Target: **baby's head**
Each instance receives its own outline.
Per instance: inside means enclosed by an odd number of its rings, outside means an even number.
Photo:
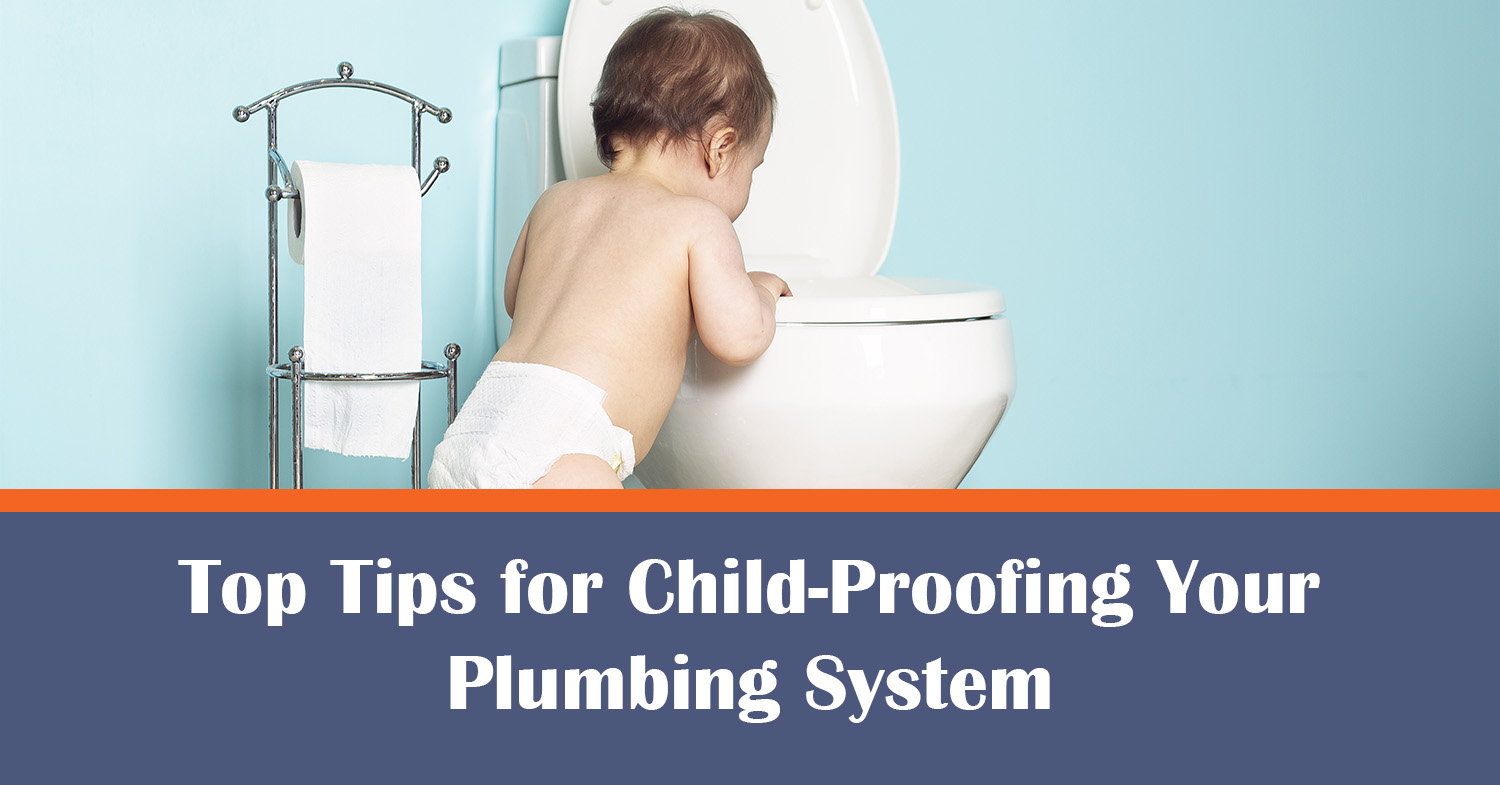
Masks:
[[[776,98],[756,48],[745,33],[729,19],[710,13],[692,13],[672,8],[659,8],[638,18],[621,35],[607,56],[593,103],[593,119],[600,160],[614,170],[617,156],[627,148],[640,149],[656,143],[664,151],[675,145],[697,145],[709,156],[716,145],[727,143],[734,157],[763,144],[770,134]]]

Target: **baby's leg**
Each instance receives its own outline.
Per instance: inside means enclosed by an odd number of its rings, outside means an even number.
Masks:
[[[555,462],[549,472],[535,482],[533,488],[621,489],[623,487],[614,469],[610,468],[609,464],[597,456],[584,454],[566,454]]]

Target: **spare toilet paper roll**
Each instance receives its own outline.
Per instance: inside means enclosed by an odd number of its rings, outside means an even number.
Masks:
[[[288,244],[292,259],[306,267],[303,347],[305,367],[308,372],[371,373],[416,371],[421,364],[420,195],[414,169],[406,166],[337,164],[295,161],[290,174],[299,197],[288,204]],[[419,382],[308,382],[304,399],[305,447],[361,456],[408,457],[418,406]]]

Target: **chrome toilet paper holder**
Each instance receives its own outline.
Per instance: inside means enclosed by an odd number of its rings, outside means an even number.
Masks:
[[[354,71],[349,61],[338,64],[338,77],[306,81],[282,88],[250,104],[234,107],[233,118],[242,124],[262,108],[266,111],[268,122],[268,186],[264,194],[268,202],[269,322],[268,396],[269,404],[269,488],[279,488],[278,390],[281,379],[292,383],[293,488],[303,488],[303,383],[309,381],[372,382],[447,380],[448,422],[450,426],[457,414],[457,361],[461,352],[458,343],[448,343],[444,350],[446,364],[422,361],[418,370],[390,373],[325,373],[305,371],[304,350],[296,345],[287,352],[288,362],[278,364],[278,238],[277,205],[283,199],[298,199],[287,164],[277,149],[277,110],[279,101],[302,92],[331,87],[350,87],[376,91],[409,102],[412,108],[412,165],[421,184],[420,193],[425,196],[441,174],[449,170],[449,160],[438,156],[425,180],[421,177],[421,115],[432,114],[444,125],[452,120],[452,111],[429,103],[408,92],[379,82],[352,79]],[[420,395],[411,443],[412,488],[422,488]]]

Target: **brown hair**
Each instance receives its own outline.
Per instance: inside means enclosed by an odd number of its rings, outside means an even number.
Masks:
[[[742,144],[768,132],[777,99],[754,44],[734,22],[712,13],[695,13],[664,7],[648,12],[627,26],[608,54],[592,106],[599,159],[611,168],[622,145],[660,140],[664,146],[682,142],[703,142],[710,123],[720,120],[738,131]]]

